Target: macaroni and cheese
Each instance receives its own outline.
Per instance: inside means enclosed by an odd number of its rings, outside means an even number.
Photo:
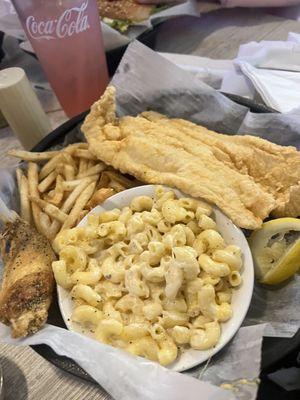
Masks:
[[[154,197],[140,196],[133,199],[130,206],[105,212],[99,215],[89,215],[87,225],[62,231],[55,239],[54,246],[59,255],[59,261],[53,262],[53,270],[57,283],[70,291],[75,305],[71,320],[88,328],[99,341],[124,349],[132,353],[158,362],[163,365],[168,365],[176,359],[179,352],[186,348],[202,350],[210,349],[218,343],[221,333],[220,323],[229,320],[232,315],[231,299],[233,290],[241,284],[242,253],[240,249],[233,245],[226,245],[213,218],[213,210],[208,204],[189,198],[176,198],[174,191],[166,191],[159,185],[155,191]]]

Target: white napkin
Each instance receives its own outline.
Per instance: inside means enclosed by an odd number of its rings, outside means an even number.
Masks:
[[[230,71],[234,71],[234,65],[232,60],[216,60],[208,58],[191,55],[180,54],[170,53],[158,53],[168,60],[185,70],[192,73],[196,77],[207,84],[216,89],[220,89],[224,75]]]
[[[268,69],[260,69],[253,67],[249,62],[237,61],[236,65],[238,65],[243,73],[245,75],[249,78],[256,89],[266,104],[276,110],[283,113],[290,112],[300,107],[300,73],[276,70],[274,69],[266,70]]]
[[[299,44],[300,42],[300,34],[298,33],[290,32],[288,35],[288,41],[290,42],[294,42]]]
[[[267,105],[276,110],[283,113],[292,112],[296,113],[300,106],[300,35],[294,33],[290,33],[287,41],[271,41],[253,42],[240,46],[238,56],[234,62],[236,69],[225,75],[222,83],[221,90],[232,93],[252,98],[256,90]]]
[[[249,98],[253,98],[255,93],[255,88],[251,83],[241,72],[237,72],[233,60],[219,60],[203,57],[191,55],[171,53],[164,53],[162,52],[157,54],[159,54],[179,67],[193,74],[196,78],[217,90],[220,90],[226,93],[231,93],[238,94],[241,96]]]

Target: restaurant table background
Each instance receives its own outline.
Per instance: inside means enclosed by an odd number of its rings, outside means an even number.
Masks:
[[[183,17],[168,21],[157,28],[156,50],[163,52],[170,52],[186,54],[192,54],[215,59],[232,59],[236,57],[240,45],[250,41],[273,40],[285,40],[290,31],[300,33],[300,22],[268,15],[261,10],[237,9],[218,9],[216,5],[201,3],[202,10],[206,12],[201,18]],[[21,348],[0,344],[0,361],[3,367],[6,393],[5,400],[65,400],[88,399],[107,400],[112,398],[102,388],[74,377],[68,373],[64,372],[53,366],[28,347]],[[0,168],[6,168],[16,162],[6,157],[6,152],[12,148],[20,148],[21,146],[17,139],[13,136],[9,128],[2,128],[0,132]],[[57,110],[48,114],[53,128],[64,122],[66,117],[62,111]]]

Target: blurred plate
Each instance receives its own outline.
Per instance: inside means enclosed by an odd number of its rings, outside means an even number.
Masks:
[[[254,282],[254,271],[252,257],[247,241],[241,229],[235,226],[231,220],[221,212],[218,208],[214,207],[214,217],[219,231],[228,245],[236,245],[242,250],[243,260],[242,277],[243,281],[240,287],[233,291],[232,302],[233,315],[231,319],[226,322],[221,324],[221,329],[222,333],[219,341],[213,349],[202,351],[191,349],[184,351],[175,362],[167,366],[169,369],[181,372],[191,368],[205,361],[218,352],[231,340],[241,325],[244,319],[249,307],[252,295]],[[153,198],[155,193],[155,185],[144,185],[121,192],[111,197],[102,204],[94,208],[77,226],[87,226],[87,218],[89,214],[97,214],[117,208],[122,208],[128,206],[135,197],[145,195]],[[59,286],[57,288],[60,309],[65,323],[69,330],[84,334],[88,336],[93,337],[88,330],[84,330],[82,326],[71,321],[71,317],[74,306],[70,292]],[[178,190],[174,190],[177,198],[190,197]],[[168,190],[173,190],[172,188],[164,187]]]

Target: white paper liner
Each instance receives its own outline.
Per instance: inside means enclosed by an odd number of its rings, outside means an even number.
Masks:
[[[22,340],[15,340],[10,338],[10,330],[1,324],[0,340],[9,344],[22,345],[47,344],[58,354],[72,358],[96,380],[101,386],[117,400],[182,400],[182,396],[188,400],[198,400],[200,392],[203,399],[218,400],[233,400],[234,396],[231,392],[217,387],[209,383],[193,379],[189,376],[168,370],[157,363],[151,362],[139,357],[135,357],[124,351],[103,344],[73,332],[60,328],[48,325],[34,335]]]

